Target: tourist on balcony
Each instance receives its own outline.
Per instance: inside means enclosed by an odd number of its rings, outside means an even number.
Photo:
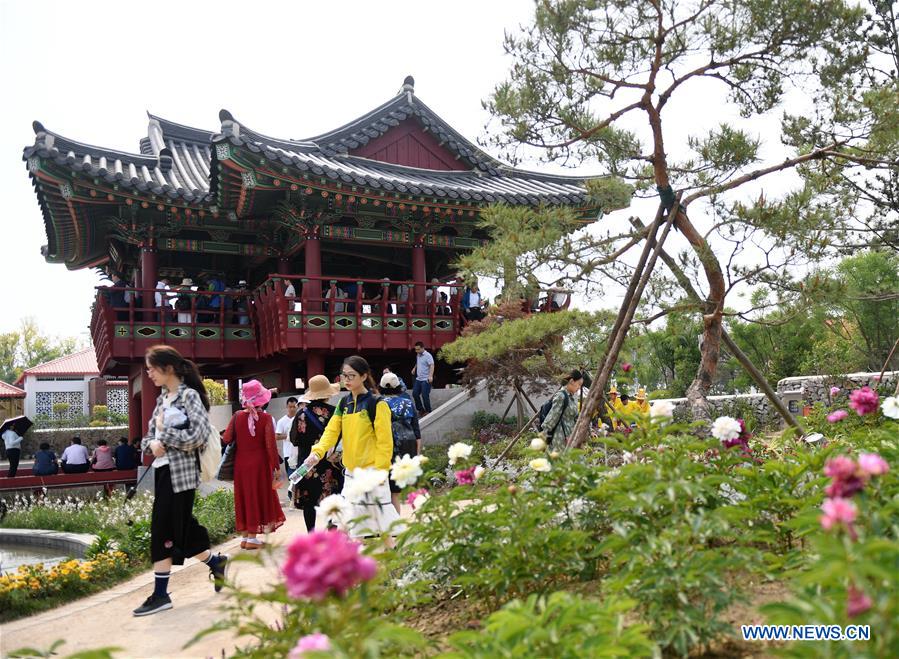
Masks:
[[[360,356],[351,356],[344,360],[341,370],[341,377],[349,393],[341,399],[320,439],[311,449],[310,455],[303,462],[313,468],[341,438],[343,446],[343,463],[346,469],[344,491],[353,487],[353,469],[374,469],[384,472],[384,480],[364,496],[364,502],[355,504],[351,518],[360,520],[353,523],[349,530],[350,535],[357,537],[387,532],[396,533],[391,527],[400,519],[392,503],[386,473],[390,468],[393,449],[390,409],[386,401],[377,397],[377,390],[368,362]]]
[[[410,293],[410,286],[406,284],[399,284],[397,287],[397,312],[404,315],[407,311],[407,305]]]
[[[105,471],[111,471],[115,469],[112,450],[109,448],[108,443],[105,439],[99,439],[90,461],[92,466],[92,470],[100,472]]]
[[[115,316],[117,320],[123,320],[127,321],[129,317],[128,305],[125,295],[125,289],[127,285],[116,272],[111,273],[112,286],[107,288],[105,293],[109,304],[115,311]]]
[[[329,287],[324,296],[325,300],[329,300],[333,297],[335,300],[340,299],[346,299],[348,296],[347,292],[342,288],[340,284],[336,284],[332,287]],[[342,302],[334,302],[334,313],[344,313],[346,309],[346,303]],[[325,302],[324,308],[327,312],[330,302]]]
[[[155,286],[156,290],[154,294],[154,305],[158,312],[158,317],[157,322],[170,321],[174,319],[174,315],[171,313],[173,296],[169,291],[171,290],[169,278],[164,277],[159,279]]]
[[[220,591],[226,576],[228,556],[211,553],[208,531],[193,516],[195,494],[200,483],[199,454],[205,447],[213,429],[208,416],[209,400],[196,364],[184,358],[173,347],[158,345],[147,350],[146,359],[147,374],[155,386],[161,389],[142,444],[142,451],[153,455],[155,489],[151,520],[150,547],[154,570],[154,591],[132,615],[143,616],[173,608],[167,589],[172,565],[182,565],[186,557],[193,557],[208,565],[216,593]]]
[[[300,399],[307,405],[295,417],[290,429],[289,443],[296,448],[298,465],[309,457],[312,447],[319,441],[336,408],[327,401],[341,390],[339,385],[332,385],[324,375],[315,375],[309,379],[307,391]],[[325,497],[341,492],[343,480],[340,451],[331,450],[323,461],[311,468],[308,474],[293,487],[293,506],[303,511],[307,532],[311,532],[315,529],[316,519],[316,507]]]
[[[435,299],[439,299],[438,294],[439,278],[431,278],[431,285],[426,288],[425,297],[426,307],[427,313],[430,313],[432,303]]]
[[[237,290],[238,295],[234,299],[235,323],[241,325],[250,325],[249,306],[249,296],[247,280],[239,280]]]
[[[56,455],[51,449],[50,444],[46,442],[42,442],[34,457],[33,471],[33,475],[38,476],[45,476],[58,474],[59,466]]]
[[[89,454],[87,448],[82,445],[80,437],[76,436],[71,439],[71,443],[63,452],[60,459],[62,464],[62,469],[64,473],[69,474],[85,473],[89,471],[90,464],[89,459]]]
[[[485,315],[486,301],[481,294],[477,282],[468,287],[463,294],[461,304],[464,317],[470,321],[479,321],[484,319]]]
[[[451,315],[451,308],[449,305],[449,300],[448,296],[446,292],[439,292],[440,299],[435,311],[436,315],[447,316]]]
[[[117,470],[132,470],[137,468],[137,464],[139,457],[135,452],[132,446],[130,446],[126,437],[120,437],[118,446],[116,447],[114,456],[115,466]]]
[[[23,438],[11,427],[4,431],[2,436],[9,466],[7,476],[11,478],[16,476],[21,453],[21,445]]]
[[[192,278],[184,278],[180,285],[178,294],[175,301],[175,308],[177,312],[177,317],[178,323],[185,324],[190,324],[192,321],[192,308],[193,300],[195,296],[192,288],[194,284]]]
[[[265,543],[258,535],[273,532],[284,523],[285,517],[279,501],[277,491],[283,484],[275,436],[275,424],[273,418],[262,409],[271,401],[272,392],[255,379],[242,384],[242,397],[243,409],[234,414],[223,436],[223,444],[235,443],[236,455],[234,465],[235,528],[242,534],[241,548],[249,550],[261,549]]]
[[[222,293],[225,288],[224,282],[216,277],[211,277],[207,283],[207,290],[211,292],[220,293],[217,295],[208,295],[200,296],[198,302],[198,306],[205,310],[205,313],[199,314],[199,322],[206,323],[217,323],[219,320],[219,315],[222,311]]]
[[[574,369],[563,379],[561,389],[552,397],[552,405],[541,426],[542,432],[546,435],[547,441],[556,449],[565,447],[574,427],[578,417],[578,401],[574,398],[583,385],[584,377],[580,370]]]
[[[417,341],[414,346],[416,357],[416,364],[411,371],[415,379],[413,387],[413,395],[416,408],[421,416],[428,414],[432,411],[430,400],[430,393],[433,380],[435,362],[433,356],[424,347],[423,342]]]
[[[382,304],[386,305],[385,314],[394,314],[393,305],[389,304],[390,294],[390,282],[389,278],[385,277],[381,280],[383,283],[379,285],[377,293],[369,298],[372,303],[371,308],[371,313],[375,314],[379,314],[381,311]]]
[[[391,372],[386,372],[380,380],[380,391],[387,401],[392,414],[393,459],[406,455],[415,456],[421,454],[421,434],[417,412],[412,400],[398,376]],[[400,494],[403,490],[391,479],[389,483],[392,502],[398,513],[400,513]]]

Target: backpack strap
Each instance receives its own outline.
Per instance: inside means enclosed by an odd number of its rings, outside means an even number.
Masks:
[[[367,392],[368,397],[364,404],[366,412],[368,413],[369,419],[372,425],[374,425],[376,414],[377,403],[385,399],[380,396],[376,395],[371,392]],[[352,399],[352,394],[350,393],[341,399],[338,406],[342,415],[346,413],[347,406]],[[359,411],[354,408],[354,412]]]
[[[559,416],[559,418],[554,426],[548,435],[551,441],[554,437],[555,433],[562,421],[569,402],[569,397],[568,393],[563,391],[564,401],[563,409]]]

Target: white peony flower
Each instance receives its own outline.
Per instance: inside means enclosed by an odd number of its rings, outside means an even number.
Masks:
[[[886,416],[893,419],[899,419],[899,396],[892,396],[884,399],[881,405],[882,412]]]
[[[712,435],[717,439],[722,442],[735,439],[740,435],[741,430],[739,422],[734,418],[726,416],[720,416],[713,422],[711,430]]]
[[[392,479],[401,489],[414,484],[423,473],[423,469],[421,468],[420,461],[417,457],[413,458],[407,454],[403,456],[396,458],[390,472]]]
[[[538,472],[549,472],[552,467],[550,463],[547,459],[543,458],[538,458],[530,461],[529,464],[530,468]]]
[[[540,437],[536,437],[530,442],[529,449],[536,451],[542,451],[546,449],[546,442]]]
[[[651,418],[662,419],[672,419],[673,417],[675,407],[672,402],[665,400],[653,401],[650,410],[650,414]]]
[[[480,465],[477,465],[473,473],[473,476],[475,480],[479,480],[483,475],[486,471],[484,467]]]
[[[387,471],[370,468],[357,468],[353,469],[351,480],[344,489],[343,494],[351,503],[360,503],[364,501],[370,493],[385,483],[388,475]]]
[[[636,458],[635,454],[627,451],[623,451],[622,458],[624,464],[630,464],[636,462]]]
[[[353,517],[353,506],[342,494],[333,494],[324,498],[315,509],[318,515],[325,518],[328,523],[333,523],[343,530]]]
[[[455,465],[459,459],[467,459],[471,454],[472,450],[472,446],[461,442],[458,442],[451,445],[448,449],[447,455],[448,455],[450,465]]]

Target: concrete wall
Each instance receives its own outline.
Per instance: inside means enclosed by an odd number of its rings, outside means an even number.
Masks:
[[[26,392],[25,405],[25,414],[33,418],[36,414],[36,400],[38,392],[82,392],[82,404],[81,409],[72,409],[71,414],[76,416],[89,414],[89,380],[94,376],[86,376],[79,380],[39,380],[36,376],[30,375],[25,378],[24,387]]]
[[[31,430],[27,432],[23,440],[22,449],[23,459],[26,455],[30,459],[38,449],[41,442],[48,442],[59,457],[64,449],[69,445],[72,436],[80,436],[84,445],[92,452],[98,439],[106,439],[109,445],[113,450],[118,444],[119,438],[123,436],[128,437],[128,426],[108,426],[101,427]]]

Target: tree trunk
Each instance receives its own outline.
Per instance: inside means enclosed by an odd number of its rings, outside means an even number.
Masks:
[[[515,400],[517,420],[517,430],[520,432],[523,428],[526,422],[524,403],[520,390],[520,383],[516,380],[514,385],[515,393]]]
[[[688,388],[686,394],[694,419],[707,421],[711,421],[711,412],[707,397],[710,391],[717,369],[720,353],[720,348],[722,329],[722,317],[720,311],[703,315],[703,323],[704,327],[700,349],[701,353],[701,359],[695,378]]]

